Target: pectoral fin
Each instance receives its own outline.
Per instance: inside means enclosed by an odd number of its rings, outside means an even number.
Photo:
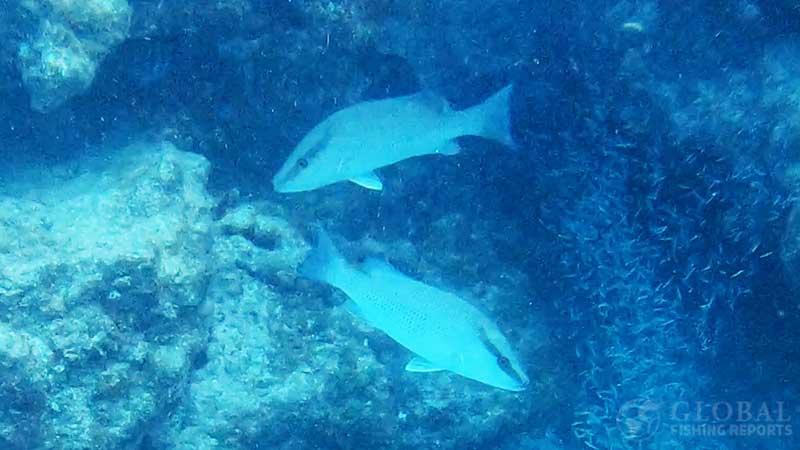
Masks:
[[[349,181],[367,189],[379,191],[383,189],[382,183],[378,175],[373,172],[369,172],[360,176],[352,178]]]
[[[407,364],[404,369],[409,372],[435,372],[445,370],[434,365],[429,361],[419,356],[414,356]]]
[[[351,314],[371,326],[373,326],[369,319],[366,317],[360,307],[354,302],[349,298],[342,306]]]
[[[455,155],[459,153],[461,149],[457,142],[454,140],[450,140],[442,147],[438,149],[437,153],[445,155]]]
[[[342,305],[348,312],[357,317],[363,320],[366,320],[362,312],[356,303],[349,299],[342,304]]]

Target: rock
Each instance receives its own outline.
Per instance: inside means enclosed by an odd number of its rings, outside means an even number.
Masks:
[[[410,374],[399,369],[410,356],[398,345],[336,305],[343,298],[327,288],[298,277],[296,270],[310,248],[284,208],[265,202],[233,206],[216,223],[211,219],[213,202],[205,188],[209,167],[206,159],[165,144],[137,145],[96,158],[49,170],[47,176],[24,174],[4,188],[0,201],[0,371],[0,401],[11,406],[8,413],[0,413],[0,443],[13,448],[128,448],[145,439],[158,448],[195,449],[245,449],[257,442],[288,449],[292,446],[419,448],[434,438],[441,448],[458,448],[490,438],[508,426],[512,409],[515,424],[522,424],[533,412],[528,395],[503,392],[450,374]],[[550,408],[554,385],[534,377],[532,388],[542,408]],[[400,254],[415,253],[409,241],[385,245],[373,241],[372,248]],[[541,351],[544,333],[539,336],[525,334],[526,347]],[[499,291],[487,284],[480,288],[493,303]]]
[[[535,410],[526,403],[527,395],[516,395],[493,389],[451,374],[411,374],[399,370],[410,355],[378,331],[356,319],[335,303],[343,301],[339,294],[330,295],[330,290],[297,277],[296,269],[310,248],[297,228],[282,217],[288,213],[274,204],[262,202],[237,206],[219,219],[211,259],[217,263],[203,308],[210,334],[205,364],[192,374],[188,396],[171,420],[157,434],[160,446],[167,448],[242,449],[251,447],[255,441],[273,448],[327,448],[363,446],[406,449],[425,447],[434,439],[441,448],[462,448],[469,443],[489,439],[509,424],[509,411],[513,410],[520,424]],[[550,408],[554,384],[537,378],[532,388],[542,408]]]
[[[72,97],[86,91],[91,85],[100,62],[117,45],[127,37],[130,25],[132,11],[126,0],[91,0],[78,2],[67,0],[26,0],[20,3],[38,22],[37,31],[29,33],[29,37],[19,44],[18,63],[22,78],[31,98],[31,108],[41,112],[47,112],[59,106]]]
[[[204,296],[206,278],[205,255],[208,250],[212,200],[204,190],[209,164],[201,157],[179,151],[167,143],[152,145],[136,145],[105,156],[43,173],[18,174],[18,180],[5,187],[0,199],[0,363],[4,368],[0,377],[0,401],[10,406],[11,417],[0,413],[0,441],[22,448],[64,449],[121,448],[140,439],[147,430],[146,424],[158,416],[180,393],[180,379],[185,378],[204,334],[191,313]]]
[[[227,213],[218,223],[223,234],[229,236],[216,240],[220,261],[230,261],[231,257],[235,258],[240,267],[246,267],[249,272],[277,284],[292,285],[295,277],[293,271],[302,261],[309,247],[299,232],[281,217],[282,211],[271,205],[272,214],[266,214],[252,205],[243,205]],[[270,205],[262,204],[262,208]]]

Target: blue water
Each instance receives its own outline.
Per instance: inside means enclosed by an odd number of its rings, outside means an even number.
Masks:
[[[798,190],[800,186],[800,10],[789,0],[544,2],[407,0],[279,1],[30,0],[0,2],[0,361],[0,449],[353,449],[799,449],[800,309]],[[317,225],[326,227],[351,261],[379,256],[410,276],[465,297],[499,325],[521,358],[532,383],[524,392],[507,392],[449,373],[409,373],[403,370],[412,353],[343,310],[344,294],[296,274]],[[383,192],[340,183],[311,192],[278,195],[269,181],[301,138],[329,114],[356,103],[432,90],[460,109],[473,105],[513,83],[511,113],[515,150],[478,137],[461,138],[459,155],[418,157],[381,169]]]

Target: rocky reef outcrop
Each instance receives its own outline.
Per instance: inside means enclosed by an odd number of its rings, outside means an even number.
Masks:
[[[84,93],[91,85],[99,66],[106,55],[127,37],[133,12],[126,0],[90,0],[77,2],[69,0],[23,0],[19,7],[30,29],[18,45],[17,60],[23,82],[29,93],[31,107],[35,110],[45,112],[57,107],[72,97]]]
[[[86,449],[98,448],[246,449],[258,444],[275,448],[346,447],[421,448],[436,438],[439,448],[458,448],[490,441],[509,428],[529,428],[528,420],[552,406],[557,397],[553,370],[536,373],[531,391],[520,394],[504,392],[449,374],[412,374],[401,370],[410,354],[339,307],[340,295],[297,276],[295,270],[309,249],[302,228],[290,222],[287,210],[270,202],[245,203],[222,210],[205,188],[210,166],[203,156],[179,151],[170,143],[138,144],[39,172],[22,173],[2,189],[0,220],[0,400],[9,407],[0,412],[0,443],[6,448]],[[391,253],[400,261],[414,257],[413,246],[403,243],[380,245],[375,241],[350,243],[351,250]],[[519,336],[541,356],[523,350],[533,364],[545,360],[548,346],[544,322],[538,330],[519,330]],[[484,284],[482,293],[497,292]]]

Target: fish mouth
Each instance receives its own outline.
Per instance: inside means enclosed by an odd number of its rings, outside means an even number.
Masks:
[[[280,193],[294,193],[301,192],[308,190],[302,181],[294,177],[290,173],[286,173],[286,169],[282,169],[276,173],[272,179],[272,185],[275,192]]]
[[[523,391],[527,389],[530,384],[530,380],[526,373],[517,368],[515,368],[505,373],[510,376],[512,384],[512,391]]]
[[[272,180],[272,183],[274,191],[280,193],[285,193],[292,192],[291,190],[287,188],[286,183],[281,181],[280,173],[274,176]]]
[[[284,190],[283,186],[278,183],[273,182],[273,190],[278,193],[286,193],[286,191]]]
[[[526,390],[529,388],[530,384],[527,378],[520,379],[519,377],[514,377],[514,379],[510,380],[510,383],[506,383],[506,385],[502,387],[503,389],[514,392],[521,392]]]
[[[524,391],[528,389],[530,385],[530,382],[527,380],[525,380],[520,383],[518,383],[517,388],[513,390],[515,391],[518,392]]]
[[[525,373],[521,371],[515,371],[515,374],[517,379],[517,383],[519,387],[519,391],[523,391],[527,389],[531,385],[530,380],[526,373]]]

